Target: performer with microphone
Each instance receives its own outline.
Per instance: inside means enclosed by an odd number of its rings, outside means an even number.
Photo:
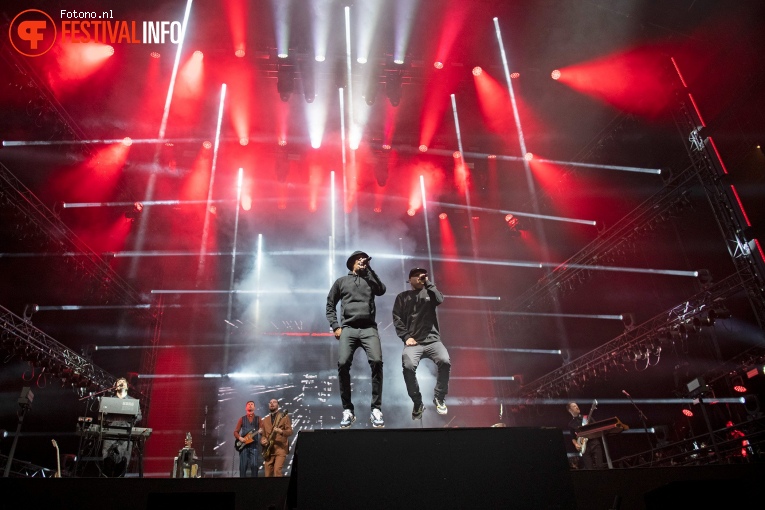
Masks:
[[[451,367],[449,353],[441,341],[436,307],[443,303],[445,297],[430,279],[426,270],[422,268],[412,268],[409,273],[409,280],[412,290],[401,292],[396,298],[392,313],[397,335],[405,342],[402,357],[403,374],[408,393],[414,404],[412,414],[412,420],[422,419],[424,407],[416,375],[417,366],[422,358],[430,359],[437,367],[437,377],[433,400],[438,414],[445,415],[449,411],[444,400],[447,394]]]
[[[371,370],[372,382],[372,395],[370,420],[374,428],[384,427],[384,421],[381,409],[383,384],[383,365],[381,344],[376,319],[375,297],[384,295],[387,289],[369,264],[372,258],[364,251],[354,251],[345,263],[350,273],[337,279],[328,293],[326,305],[326,317],[335,336],[339,341],[338,358],[338,375],[343,413],[340,428],[349,428],[356,419],[351,394],[350,369],[356,348],[363,347],[366,353]],[[336,309],[338,302],[342,302],[342,321],[338,320]]]

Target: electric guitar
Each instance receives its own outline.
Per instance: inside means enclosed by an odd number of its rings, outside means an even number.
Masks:
[[[251,430],[244,436],[243,435],[242,440],[237,439],[234,446],[237,451],[240,452],[248,445],[255,441],[255,437],[259,434],[260,430],[260,417],[257,417],[257,423],[258,427]]]
[[[265,461],[269,460],[272,454],[273,447],[276,435],[275,429],[279,427],[286,416],[287,416],[288,412],[285,408],[282,415],[277,422],[276,425],[273,425],[271,432],[269,436],[267,444],[263,448],[262,455]]]
[[[576,439],[576,443],[578,446],[579,454],[582,455],[585,453],[587,444],[588,438],[580,437]],[[586,425],[592,421],[592,416],[593,412],[597,409],[597,400],[593,400],[592,405],[586,419],[583,419],[582,426]]]
[[[57,469],[55,475],[54,473],[54,478],[61,478],[60,457],[60,455],[59,448],[55,439],[52,439],[52,445],[55,447],[56,451]]]

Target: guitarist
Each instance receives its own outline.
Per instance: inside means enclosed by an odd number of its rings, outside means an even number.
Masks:
[[[567,427],[571,432],[572,441],[576,450],[582,455],[576,459],[581,458],[582,467],[585,469],[600,469],[606,467],[601,439],[597,438],[588,439],[583,454],[581,452],[583,448],[581,438],[577,438],[576,433],[580,427],[589,423],[592,416],[583,416],[576,402],[569,402],[567,405],[567,411],[571,414],[572,418]],[[593,404],[593,411],[595,406]]]
[[[262,420],[263,436],[260,441],[263,449],[265,477],[282,477],[285,460],[289,450],[288,437],[292,435],[293,431],[290,416],[286,411],[280,411],[279,407],[279,403],[277,399],[271,399],[269,402],[269,415]]]
[[[238,445],[243,445],[239,452],[240,458],[240,477],[258,477],[258,448],[257,435],[262,434],[261,421],[260,417],[255,414],[255,402],[251,400],[246,403],[246,414],[239,419],[234,430],[234,436]]]

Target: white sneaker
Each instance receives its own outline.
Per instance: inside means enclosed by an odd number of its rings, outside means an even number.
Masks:
[[[383,415],[380,409],[375,408],[371,411],[370,420],[374,428],[380,428],[384,427],[384,422]]]
[[[343,412],[342,419],[340,425],[341,428],[349,428],[356,419],[356,418],[352,410],[346,408]]]

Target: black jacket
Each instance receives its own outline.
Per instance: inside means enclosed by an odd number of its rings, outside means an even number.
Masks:
[[[419,343],[426,343],[440,340],[439,327],[435,308],[444,301],[444,295],[438,290],[433,282],[428,281],[421,290],[411,290],[400,293],[396,298],[393,309],[393,319],[397,334],[405,343],[408,338],[413,338]]]
[[[342,327],[337,317],[336,309],[338,302],[342,301],[342,325],[361,328],[376,326],[376,317],[375,296],[381,296],[386,292],[386,288],[372,268],[368,268],[363,276],[350,272],[346,275],[337,279],[327,295],[326,316],[332,330]]]

